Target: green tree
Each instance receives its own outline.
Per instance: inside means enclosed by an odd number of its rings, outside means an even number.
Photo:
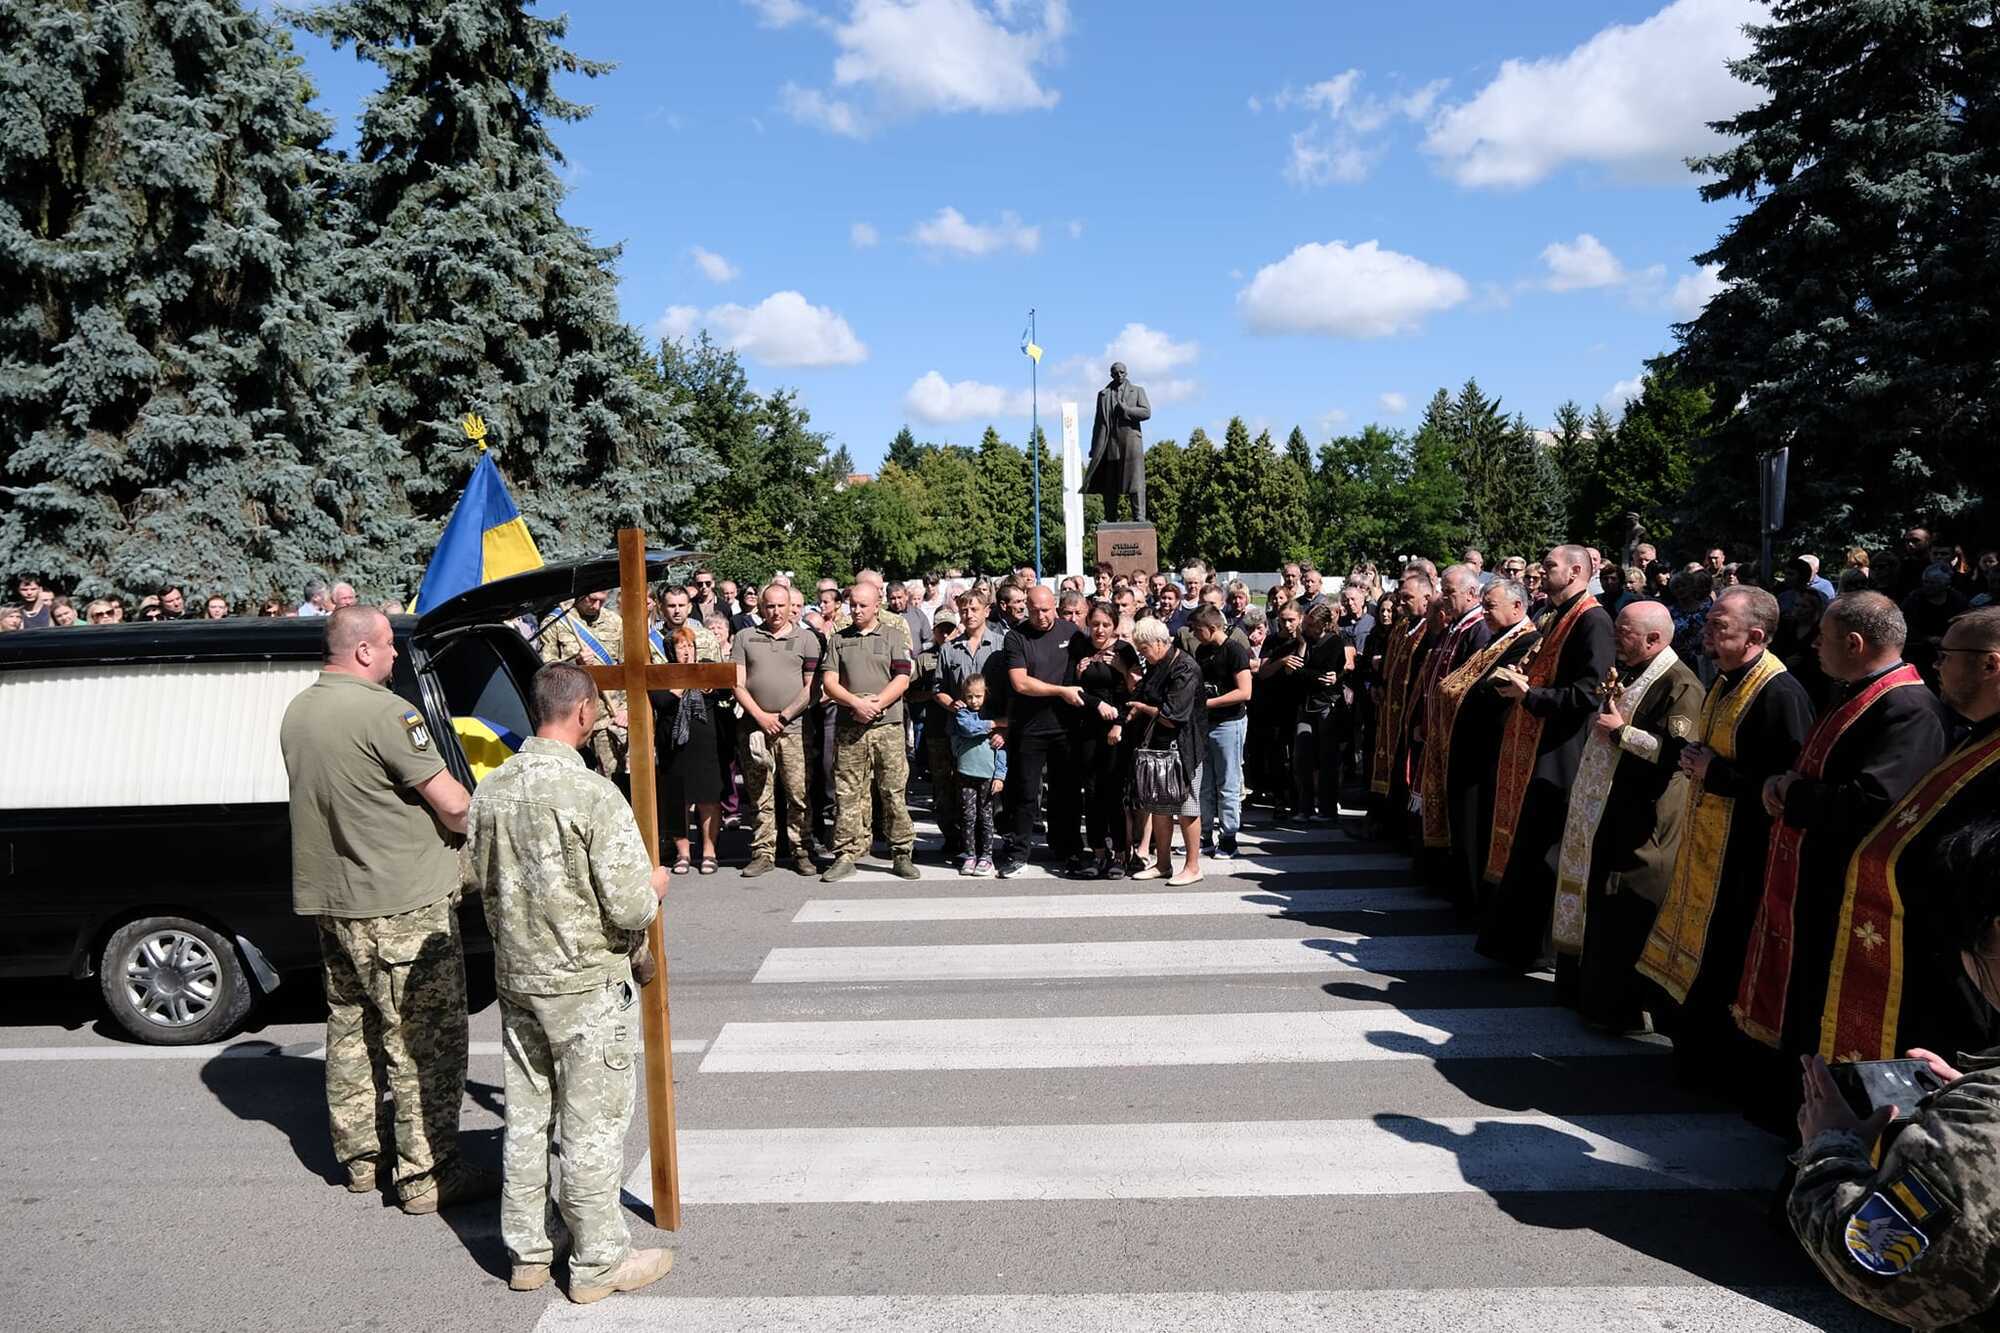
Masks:
[[[927,525],[929,502],[926,486],[919,475],[887,462],[874,480],[857,488],[855,504],[860,530],[858,561],[863,566],[881,569],[890,578],[905,578],[917,572],[928,540]]]
[[[1283,455],[1270,451],[1268,434],[1260,436],[1260,445],[1270,453],[1260,477],[1260,489],[1251,508],[1257,522],[1250,548],[1244,558],[1245,567],[1260,570],[1275,570],[1287,559],[1308,559],[1313,551],[1311,506],[1312,476],[1308,466],[1302,466],[1289,440]],[[1304,444],[1303,434],[1295,428],[1292,435],[1299,444]]]
[[[1387,561],[1392,554],[1392,532],[1398,507],[1395,491],[1406,470],[1400,465],[1407,455],[1408,442],[1400,433],[1370,424],[1357,435],[1336,437],[1320,447],[1313,489],[1315,507],[1311,514],[1313,547],[1330,577],[1344,574],[1362,560]]]
[[[1482,539],[1494,550],[1526,551],[1537,555],[1566,540],[1570,528],[1567,489],[1552,446],[1543,442],[1518,414],[1510,425],[1504,444],[1505,467],[1513,483],[1505,490],[1494,528]]]
[[[1175,540],[1171,550],[1171,561],[1177,564],[1193,559],[1208,559],[1219,532],[1212,520],[1220,504],[1213,486],[1218,450],[1202,428],[1195,427],[1183,449],[1180,506],[1174,529]],[[1169,560],[1169,548],[1163,541],[1160,548],[1163,561]]]
[[[989,549],[995,540],[995,517],[979,503],[974,457],[956,448],[926,448],[916,470],[923,481],[929,506],[921,561],[926,568],[965,567],[975,562],[974,551]]]
[[[1022,451],[1003,439],[991,425],[984,432],[975,465],[975,485],[980,507],[993,518],[980,543],[969,552],[972,562],[981,572],[993,573],[1014,568],[1029,555],[1032,539],[1032,500],[1027,461]]]
[[[1653,362],[1644,376],[1640,395],[1627,404],[1617,428],[1600,452],[1596,510],[1589,518],[1589,537],[1608,550],[1622,550],[1627,529],[1626,514],[1636,514],[1649,537],[1658,542],[1672,537],[1683,513],[1688,512],[1694,472],[1693,460],[1710,413],[1711,397],[1705,389],[1688,383],[1666,358]],[[1749,488],[1753,516],[1757,489]],[[1712,502],[1699,496],[1698,505],[1704,509]],[[1754,516],[1748,531],[1758,531]]]
[[[1188,489],[1187,452],[1175,439],[1164,439],[1148,446],[1146,456],[1147,507],[1148,519],[1154,526],[1159,551],[1163,562],[1171,559],[1169,553],[1179,547],[1181,516]]]
[[[1241,417],[1231,417],[1225,432],[1224,442],[1209,467],[1200,514],[1200,550],[1182,554],[1203,556],[1222,568],[1242,568],[1254,536],[1254,500],[1262,494],[1263,451],[1251,437]],[[1262,440],[1268,450],[1268,434]]]
[[[403,588],[401,553],[414,548],[402,454],[352,404],[353,363],[322,299],[322,267],[344,242],[322,201],[333,164],[317,152],[329,129],[285,36],[233,0],[54,0],[0,5],[0,120],[0,282],[7,294],[0,338],[0,569],[40,572],[84,595],[149,593],[171,578],[241,599],[299,587],[309,572],[337,568],[384,594]]]
[[[888,447],[884,464],[893,464],[907,471],[914,471],[919,465],[923,448],[915,438],[906,423],[899,430]]]
[[[355,158],[344,174],[340,197],[353,216],[354,242],[342,254],[334,288],[351,306],[351,343],[368,362],[359,400],[415,464],[404,490],[434,534],[474,462],[456,423],[462,412],[476,411],[490,423],[519,504],[546,555],[603,549],[618,526],[637,522],[662,543],[696,537],[694,497],[716,471],[710,451],[690,440],[650,373],[644,341],[618,317],[613,248],[602,248],[561,217],[560,155],[548,122],[581,120],[588,110],[555,90],[559,74],[597,77],[610,67],[562,48],[567,19],[531,17],[527,0],[338,0],[292,15],[306,29],[381,66],[384,84],[363,105]],[[413,570],[428,556],[427,543],[404,553]]]
[[[1314,468],[1314,457],[1312,448],[1302,428],[1295,425],[1289,433],[1284,450],[1285,456],[1302,474],[1310,475]]]
[[[1697,263],[1718,266],[1726,284],[1693,321],[1678,326],[1673,363],[1683,383],[1712,386],[1708,428],[1694,460],[1693,517],[1703,527],[1741,531],[1754,514],[1758,454],[1779,444],[1791,446],[1790,511],[1794,528],[1808,545],[1872,544],[1916,520],[1960,524],[1969,508],[2000,489],[2000,451],[1992,447],[2000,406],[2000,304],[1993,300],[2000,260],[1992,229],[2000,194],[2000,123],[1995,106],[2000,36],[1991,0],[1913,0],[1895,5],[1791,0],[1773,7],[1773,22],[1751,28],[1752,51],[1730,69],[1763,94],[1757,106],[1717,125],[1735,144],[1693,162],[1705,201],[1742,200],[1745,206]]]
[[[1421,555],[1440,563],[1449,562],[1469,539],[1466,516],[1469,511],[1468,482],[1461,476],[1464,463],[1455,426],[1459,408],[1441,388],[1433,399],[1418,430],[1402,453],[1391,513],[1388,556]]]
[[[1563,480],[1565,508],[1573,523],[1581,516],[1584,494],[1591,482],[1597,467],[1597,436],[1592,429],[1592,421],[1575,401],[1567,400],[1556,408],[1553,429],[1553,461]],[[1562,537],[1566,539],[1572,534],[1565,532]]]

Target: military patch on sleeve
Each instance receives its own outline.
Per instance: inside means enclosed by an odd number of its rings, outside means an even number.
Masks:
[[[428,750],[431,742],[426,726],[420,714],[413,710],[407,710],[402,715],[402,721],[413,747],[420,752]]]
[[[1908,1270],[1928,1249],[1931,1238],[1919,1223],[1939,1224],[1946,1219],[1938,1214],[1946,1211],[1940,1201],[1914,1170],[1908,1170],[1868,1197],[1846,1226],[1845,1242],[1852,1259],[1865,1270],[1883,1276],[1896,1276]]]
[[[1680,716],[1675,716],[1669,720],[1669,733],[1679,739],[1686,739],[1691,736],[1693,728],[1691,719]]]

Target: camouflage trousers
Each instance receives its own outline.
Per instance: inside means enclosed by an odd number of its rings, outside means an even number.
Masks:
[[[960,849],[963,841],[960,829],[958,802],[959,777],[948,733],[942,728],[926,727],[925,746],[930,785],[932,814],[944,838],[945,849],[949,853]]]
[[[600,726],[589,735],[588,744],[598,770],[602,775],[615,779],[625,774],[627,770],[626,758],[629,741],[628,735],[624,730],[609,726]]]
[[[894,854],[908,854],[913,850],[914,832],[906,804],[908,765],[902,727],[893,725],[860,726],[843,719],[838,727],[835,766],[836,812],[835,855],[859,859],[870,850],[875,800],[879,797],[886,827],[882,830]]]
[[[589,991],[553,996],[500,992],[505,1098],[501,1234],[513,1263],[550,1263],[554,1252],[552,1198],[573,1239],[570,1262],[572,1284],[594,1285],[602,1281],[630,1252],[630,1235],[621,1207],[625,1139],[635,1110],[635,1062],[640,1056],[638,991],[626,975]],[[551,1184],[559,1157],[559,1178]]]
[[[807,759],[805,739],[802,731],[786,731],[773,740],[753,725],[745,725],[739,737],[738,752],[747,798],[756,815],[750,842],[752,858],[776,859],[778,818],[782,815],[793,858],[809,855],[806,825]]]
[[[326,1087],[334,1152],[351,1179],[375,1180],[386,1133],[393,1125],[395,1189],[405,1201],[429,1192],[455,1157],[467,1063],[467,1022],[464,959],[455,902],[448,897],[428,906],[394,916],[351,919],[322,916],[317,919],[327,1003]],[[393,1118],[384,1114],[383,1094],[393,1095]]]

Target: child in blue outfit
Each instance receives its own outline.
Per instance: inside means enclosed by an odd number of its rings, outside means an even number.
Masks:
[[[990,877],[996,874],[992,858],[994,838],[994,803],[1003,788],[1007,770],[1007,752],[994,746],[994,723],[980,716],[988,694],[985,679],[975,675],[965,682],[962,700],[965,706],[952,713],[951,743],[959,784],[958,794],[961,842],[967,854],[960,868],[960,875]]]

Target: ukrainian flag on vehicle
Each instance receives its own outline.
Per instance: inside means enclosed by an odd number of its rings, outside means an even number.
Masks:
[[[483,452],[445,528],[421,584],[414,611],[421,615],[460,593],[494,580],[539,568],[544,562],[490,455]]]

